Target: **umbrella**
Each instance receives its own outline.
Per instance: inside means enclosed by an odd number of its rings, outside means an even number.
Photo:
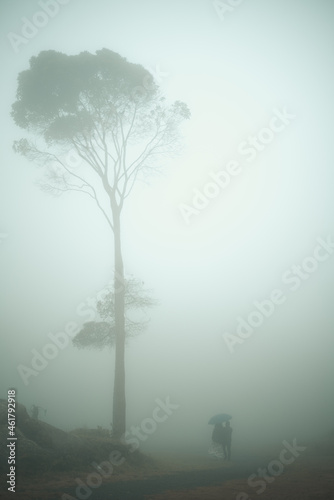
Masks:
[[[233,417],[229,415],[224,413],[222,413],[214,416],[209,420],[208,424],[213,425],[220,423],[225,422],[231,419]]]

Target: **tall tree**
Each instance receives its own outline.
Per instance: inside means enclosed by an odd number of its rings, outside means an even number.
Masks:
[[[44,51],[30,60],[30,68],[20,73],[18,79],[17,99],[12,106],[12,115],[16,124],[34,136],[35,143],[25,138],[15,142],[14,149],[29,159],[39,162],[47,169],[47,181],[43,188],[58,194],[67,191],[79,191],[91,197],[96,203],[113,234],[114,246],[114,284],[115,306],[115,373],[113,403],[113,427],[115,436],[119,438],[125,431],[125,419],[126,413],[124,348],[125,344],[124,315],[124,271],[121,241],[121,215],[125,200],[129,195],[137,178],[155,171],[158,167],[158,157],[172,154],[179,148],[178,127],[183,120],[191,116],[185,103],[178,101],[167,105],[151,75],[142,65],[130,63],[118,54],[107,49],[103,49],[93,54],[86,52],[71,56],[54,51]],[[69,149],[74,151],[81,161],[80,165],[66,160]]]

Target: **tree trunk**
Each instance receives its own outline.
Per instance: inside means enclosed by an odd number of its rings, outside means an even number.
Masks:
[[[120,217],[120,212],[114,209],[113,213],[114,235],[115,267],[114,287],[115,309],[115,327],[116,333],[115,356],[115,375],[114,384],[113,407],[113,436],[119,438],[125,433],[126,417],[125,382],[125,323],[124,312],[125,290],[124,273],[121,246]]]

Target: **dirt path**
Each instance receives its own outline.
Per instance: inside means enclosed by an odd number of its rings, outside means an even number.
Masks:
[[[44,477],[23,481],[15,495],[0,490],[0,499],[5,500],[15,498],[19,500],[149,500],[219,500],[235,500],[239,497],[252,499],[257,496],[256,488],[248,483],[247,478],[266,463],[262,459],[253,460],[245,459],[229,463],[204,464],[195,462],[185,465],[186,469],[168,465],[164,470],[149,468],[144,470],[136,476],[130,471],[106,479],[97,489],[92,488],[76,492],[76,485],[71,474],[61,474],[51,478]],[[267,484],[265,490],[261,495],[261,500],[305,500],[334,500],[334,457],[325,456],[319,457],[312,456],[301,459],[287,468],[284,472]],[[76,477],[85,478],[85,473]]]
[[[254,470],[254,463],[248,463],[243,465],[239,464],[213,469],[189,471],[182,471],[171,474],[165,474],[151,477],[146,479],[126,481],[120,481],[102,485],[97,489],[92,491],[89,500],[144,500],[149,496],[159,494],[169,490],[186,490],[204,487],[221,485],[224,481],[228,480],[244,478],[248,477]],[[69,494],[74,495],[73,488],[72,491],[68,491]]]

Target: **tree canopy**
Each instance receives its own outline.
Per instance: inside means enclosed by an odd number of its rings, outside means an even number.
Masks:
[[[84,51],[78,55],[68,55],[54,51],[44,51],[30,60],[30,68],[20,73],[18,79],[17,99],[12,108],[12,115],[16,124],[44,141],[44,145],[25,138],[15,142],[14,149],[32,160],[51,165],[46,188],[58,192],[77,190],[84,192],[100,203],[96,190],[101,183],[115,206],[121,209],[138,175],[156,170],[158,156],[174,153],[178,148],[178,126],[185,119],[189,118],[190,113],[186,105],[179,101],[167,105],[151,75],[143,66],[129,62],[118,54],[107,49],[102,49],[93,54]],[[99,183],[94,185],[94,176],[81,173],[63,160],[60,153],[65,152],[71,147],[82,160],[81,171],[87,166]],[[105,215],[112,227],[112,222],[105,211]]]

